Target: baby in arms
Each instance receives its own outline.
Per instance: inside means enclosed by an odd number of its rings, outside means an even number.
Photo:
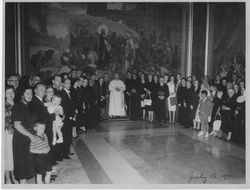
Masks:
[[[61,127],[62,129],[64,123],[63,122],[63,115],[64,115],[62,106],[60,106],[62,98],[60,96],[56,95],[54,95],[52,99],[52,102],[44,103],[44,104],[47,108],[49,113],[55,113],[57,110],[59,113],[59,114],[55,119],[53,122],[53,139],[52,144],[55,145],[57,143],[63,143],[63,136],[61,131]],[[58,136],[58,139],[55,137]]]

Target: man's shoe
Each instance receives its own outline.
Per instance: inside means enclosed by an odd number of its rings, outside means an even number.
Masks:
[[[72,159],[68,156],[65,156],[64,159]]]

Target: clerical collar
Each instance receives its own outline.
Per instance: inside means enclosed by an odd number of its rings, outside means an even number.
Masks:
[[[43,98],[39,97],[40,96],[34,95],[42,102],[43,102]]]

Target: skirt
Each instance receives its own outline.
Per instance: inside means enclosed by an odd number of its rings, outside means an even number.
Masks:
[[[198,113],[198,108],[196,111],[195,118],[196,123],[197,122],[201,122],[200,117]]]
[[[23,135],[16,131],[14,131],[13,138],[13,148],[14,168],[14,175],[17,180],[26,179],[28,179],[34,177],[35,173],[34,167],[32,154],[30,152],[30,142],[29,138]]]
[[[170,102],[170,97],[167,98],[168,102],[168,111],[176,111],[176,105],[171,105]]]
[[[8,130],[5,130],[5,171],[12,171],[14,169],[13,156],[13,134],[9,134]]]

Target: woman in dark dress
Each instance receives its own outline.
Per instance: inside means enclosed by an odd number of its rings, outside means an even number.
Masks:
[[[98,80],[98,92],[99,90],[98,97],[98,101],[99,101],[98,103],[100,107],[100,111],[101,111],[100,113],[101,121],[105,120],[104,119],[105,110],[106,104],[106,87],[104,82],[104,78],[102,77],[101,76]]]
[[[87,88],[87,104],[88,102],[87,107],[88,111],[87,114],[87,118],[88,128],[93,128],[98,121],[96,119],[96,111],[95,107],[97,104],[97,99],[96,92],[94,88],[94,81],[91,79],[89,79],[89,84]]]
[[[13,136],[13,145],[14,167],[14,174],[16,178],[21,183],[27,183],[27,179],[31,178],[35,176],[34,165],[32,155],[30,152],[30,142],[35,140],[40,137],[34,136],[34,131],[33,127],[37,118],[31,111],[28,106],[32,99],[32,87],[24,87],[21,93],[21,101],[14,105],[12,109],[12,119],[14,123],[14,128],[15,128]]]
[[[243,144],[245,144],[245,97],[245,90],[243,89],[241,89],[241,94],[243,94],[239,96],[236,101],[235,119],[234,131],[233,135],[233,139],[232,140],[236,141],[234,142],[239,142]]]
[[[186,113],[187,111],[186,121],[184,123],[186,128],[190,128],[192,126],[193,120],[193,113],[194,115],[193,110],[194,108],[193,103],[194,93],[195,93],[190,80],[189,79],[186,83],[186,94],[185,98],[186,106]]]
[[[193,92],[192,99],[190,115],[192,117],[193,123],[193,129],[196,129],[197,128],[196,123],[195,117],[196,113],[199,103],[199,97],[200,89],[200,85],[198,80],[195,80],[193,86],[194,91]]]
[[[166,98],[168,98],[169,94],[168,86],[164,83],[164,81],[163,77],[160,77],[159,82],[157,89],[157,96],[155,104],[155,109],[156,117],[157,121],[166,123]]]
[[[148,95],[148,99],[151,99],[151,101],[152,101],[152,97],[153,89],[154,89],[153,78],[152,74],[149,74],[148,76],[148,80],[146,84],[146,89],[145,89]],[[148,113],[148,121],[153,122],[154,115],[152,102],[151,102],[151,105],[146,105],[146,109]]]
[[[236,106],[236,98],[235,93],[233,89],[229,89],[227,90],[228,96],[228,98],[224,99],[222,103],[221,117],[222,121],[222,131],[225,133],[227,133],[227,137],[226,140],[229,141],[231,140],[233,129],[234,121],[234,117]]]
[[[183,77],[181,81],[181,86],[178,88],[177,93],[177,102],[179,110],[178,116],[179,122],[181,125],[185,125],[186,117],[187,119],[187,114],[186,110],[187,106],[185,99],[186,95],[186,79],[184,78]]]
[[[140,100],[140,84],[138,80],[137,81],[137,76],[134,72],[134,74],[132,74],[132,80],[130,93],[131,93],[130,99],[130,103],[129,105],[130,109],[130,113],[129,115],[131,120],[139,120],[141,116],[141,110],[140,105],[141,107]]]
[[[158,94],[157,94],[159,82],[158,79],[158,75],[154,75],[153,77],[153,81],[152,84],[153,82],[152,88],[153,86],[152,93],[152,97],[151,95],[152,99],[152,103],[154,114],[154,120],[156,117],[156,103]]]
[[[213,123],[216,119],[216,117],[217,117],[222,105],[222,98],[223,92],[221,88],[222,87],[216,87],[215,85],[215,92],[216,90],[215,96],[214,96],[212,101],[214,105],[212,110],[211,119],[211,125],[213,125]]]
[[[144,99],[146,95],[146,89],[145,91],[146,87],[145,75],[143,72],[140,77],[140,89],[139,94],[140,92],[140,98],[141,102],[143,102],[141,105],[142,113],[142,120],[145,120],[146,114],[146,106],[144,105]]]

